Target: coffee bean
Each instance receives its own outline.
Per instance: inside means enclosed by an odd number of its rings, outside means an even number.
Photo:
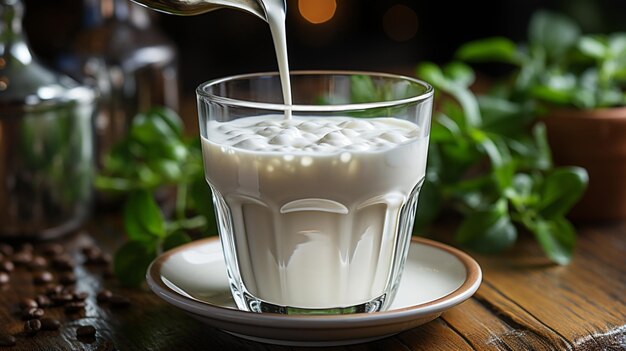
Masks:
[[[75,302],[76,301],[82,301],[86,300],[89,295],[88,293],[84,292],[76,292],[73,294]]]
[[[61,324],[58,320],[51,318],[43,318],[40,320],[41,324],[41,330],[45,330],[50,331],[57,330],[60,328]]]
[[[130,306],[131,305],[131,301],[127,298],[122,296],[117,295],[113,295],[109,300],[109,303],[112,308],[126,308]]]
[[[90,325],[84,325],[86,326],[81,326],[76,329],[76,334],[77,338],[91,338],[95,337],[96,331],[95,327],[94,327]]]
[[[0,347],[6,347],[15,346],[16,344],[16,339],[14,336],[6,334],[0,334]]]
[[[40,308],[48,307],[52,305],[52,302],[48,296],[41,294],[39,295],[37,295],[35,299],[36,302]]]
[[[26,243],[22,244],[19,251],[24,252],[32,253],[34,249],[33,245],[29,243]]]
[[[76,292],[75,288],[72,286],[67,286],[63,288],[62,292],[63,294],[67,294],[72,295],[72,299]]]
[[[64,253],[64,247],[60,244],[54,243],[50,243],[42,246],[42,251],[44,255],[51,256],[56,256],[60,255]]]
[[[42,270],[43,270],[47,267],[48,263],[48,262],[44,257],[40,256],[34,256],[30,262],[28,264],[28,268],[33,271]]]
[[[74,266],[75,266],[74,262],[69,256],[65,255],[59,255],[52,258],[52,266],[57,269],[60,270],[73,270]]]
[[[50,296],[55,295],[62,293],[62,292],[64,288],[62,285],[58,284],[53,284],[46,287],[46,295]]]
[[[112,262],[112,258],[111,254],[107,253],[103,253],[99,258],[99,262],[97,263],[104,264],[109,264]]]
[[[4,272],[0,272],[0,285],[2,285],[6,284],[10,282],[10,277],[8,273]]]
[[[41,321],[37,319],[31,319],[33,320],[29,320],[24,323],[24,332],[28,335],[35,335],[41,328]]]
[[[111,341],[106,340],[101,344],[100,344],[96,350],[97,351],[116,351],[118,350],[115,346]]]
[[[23,320],[37,319],[42,318],[45,312],[42,309],[38,308],[28,308],[23,310],[22,315]]]
[[[95,253],[99,253],[100,252],[100,248],[99,248],[93,244],[89,244],[82,247],[81,248],[81,253],[86,256],[87,256],[95,252]]]
[[[14,270],[14,266],[13,262],[6,260],[2,260],[4,261],[0,261],[0,271],[6,272],[9,273],[13,271]]]
[[[42,271],[40,272],[36,272],[33,276],[33,280],[34,284],[39,285],[43,285],[47,283],[49,283],[53,280],[53,276],[50,272],[46,271]]]
[[[31,252],[26,252],[23,251],[15,253],[12,257],[12,261],[17,265],[23,266],[27,266],[32,260],[33,257]]]
[[[8,245],[9,244],[0,243],[0,253],[1,253],[5,256],[9,256],[13,255],[14,251],[12,246]]]
[[[111,298],[113,295],[111,291],[107,290],[103,290],[98,293],[96,298],[98,302],[102,303],[103,302],[108,302]]]
[[[74,301],[76,302],[71,302],[66,304],[64,308],[66,314],[76,313],[84,310],[86,306],[85,302],[79,301]]]
[[[70,284],[74,284],[76,281],[77,280],[75,274],[71,272],[66,272],[62,274],[61,274],[58,279],[60,283],[68,285]]]
[[[19,302],[19,304],[18,305],[21,310],[23,310],[31,308],[35,308],[39,307],[38,302],[37,304],[36,300],[29,298],[22,298]]]
[[[73,299],[73,295],[71,294],[66,294],[60,293],[50,296],[50,298],[55,306],[59,306],[64,305],[67,303],[71,302]]]
[[[102,274],[105,279],[111,279],[115,277],[115,275],[113,269],[109,264],[104,270]]]

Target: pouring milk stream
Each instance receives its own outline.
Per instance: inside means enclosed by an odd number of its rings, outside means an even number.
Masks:
[[[138,3],[161,12],[179,15],[195,15],[204,13],[222,8],[230,8],[239,10],[250,13],[266,21],[269,25],[273,40],[277,59],[283,94],[284,105],[288,106],[292,105],[291,89],[289,73],[288,56],[287,51],[285,22],[286,16],[286,4],[285,0],[132,0]],[[288,110],[285,113],[285,118],[289,119],[292,113]]]

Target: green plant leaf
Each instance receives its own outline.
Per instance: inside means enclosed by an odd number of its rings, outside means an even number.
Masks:
[[[608,49],[606,43],[602,41],[600,37],[594,36],[585,36],[579,39],[578,46],[579,50],[584,54],[594,59],[602,59],[608,54]]]
[[[365,103],[370,102],[377,101],[377,89],[373,81],[369,76],[361,75],[351,76],[350,87],[351,90],[350,95],[352,99],[351,103]]]
[[[192,241],[189,235],[182,231],[176,231],[165,238],[163,242],[162,247],[163,251],[167,251],[184,244],[188,243]]]
[[[176,112],[166,107],[159,106],[151,108],[146,114],[154,118],[159,118],[165,122],[176,135],[182,136],[184,127],[183,122]]]
[[[547,54],[549,59],[553,59],[560,60],[566,53],[566,52],[575,46],[580,36],[581,31],[578,25],[571,19],[561,14],[545,11],[538,11],[532,17],[529,26],[529,31],[528,35],[530,45],[542,48]]]
[[[147,190],[141,190],[130,193],[125,203],[123,216],[126,233],[130,240],[144,242],[152,242],[157,238],[161,238],[165,236],[165,221],[161,212],[153,197],[151,192]]]
[[[561,167],[554,170],[548,174],[546,176],[540,190],[540,196],[541,200],[538,205],[538,209],[543,217],[547,219],[552,219],[564,216],[582,195],[586,188],[588,181],[588,175],[585,169],[578,167]]]
[[[117,251],[114,258],[114,272],[119,282],[124,286],[133,287],[139,286],[144,280],[148,266],[156,257],[155,245],[146,245],[140,242],[134,241],[130,241],[125,244],[119,249]]]
[[[517,231],[515,227],[512,223],[508,214],[507,203],[505,199],[501,199],[491,208],[487,210],[474,212],[467,215],[457,231],[455,238],[459,243],[468,248],[481,253],[496,253],[512,246],[517,238]]]
[[[428,224],[434,220],[441,211],[443,200],[442,196],[436,184],[427,179],[424,183],[420,191],[413,231],[416,234],[423,234],[422,232]]]
[[[571,261],[576,240],[575,231],[571,224],[564,217],[557,217],[550,220],[539,220],[532,224],[529,229],[533,232],[545,254],[554,262],[563,265],[567,264]]]
[[[516,45],[509,39],[501,37],[495,37],[469,42],[464,44],[456,51],[455,56],[459,59],[466,61],[480,62],[491,61],[496,61],[514,64],[520,64],[521,59],[518,55]]]
[[[470,67],[463,63],[459,62],[451,62],[443,67],[443,72],[446,78],[454,85],[465,87],[468,87],[475,82],[475,75],[473,71]]]

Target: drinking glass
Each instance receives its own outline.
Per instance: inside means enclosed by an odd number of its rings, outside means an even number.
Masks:
[[[382,311],[390,305],[395,295],[406,258],[420,189],[424,181],[434,88],[426,83],[413,78],[381,73],[322,71],[291,72],[293,105],[283,105],[280,79],[277,73],[249,74],[213,80],[199,86],[197,90],[200,129],[206,179],[211,189],[232,294],[239,310],[291,314],[334,314]]]

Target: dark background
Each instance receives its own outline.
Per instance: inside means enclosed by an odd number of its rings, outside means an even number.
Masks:
[[[626,31],[626,0],[492,0],[488,1],[408,0],[337,0],[337,11],[330,21],[318,25],[307,22],[298,12],[298,0],[288,0],[288,18],[287,29],[291,69],[352,69],[410,73],[417,62],[427,60],[442,63],[451,59],[456,48],[463,42],[488,36],[501,35],[520,41],[525,39],[527,22],[532,13],[538,9],[550,9],[563,12],[575,18],[587,33],[617,31]],[[218,76],[277,69],[268,25],[254,16],[230,10],[221,10],[194,17],[179,17],[153,13],[156,26],[178,47],[183,94],[191,95],[196,84]],[[53,1],[25,0],[27,11],[25,26],[33,48],[40,58],[52,65],[59,52],[70,49],[72,40],[81,29],[81,0],[57,0]],[[397,4],[406,6],[403,14],[386,19],[398,32],[411,27],[411,18],[417,18],[417,31],[410,39],[399,41],[392,38],[384,25],[386,12]]]

